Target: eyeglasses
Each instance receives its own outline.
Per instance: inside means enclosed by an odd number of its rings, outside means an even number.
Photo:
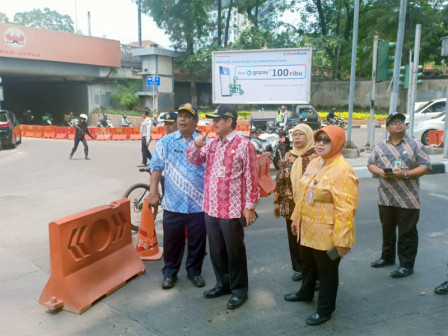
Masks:
[[[331,139],[327,137],[322,136],[318,136],[316,139],[316,144],[319,144],[321,142],[325,145],[327,145],[331,143]]]
[[[400,119],[396,120],[393,120],[388,123],[394,125],[399,124],[404,124],[404,121]]]

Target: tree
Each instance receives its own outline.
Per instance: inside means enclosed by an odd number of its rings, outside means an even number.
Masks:
[[[139,99],[135,93],[141,88],[141,82],[138,80],[122,80],[120,81],[115,81],[114,86],[118,88],[117,92],[111,96],[110,100],[112,105],[117,106],[124,107],[128,110],[133,110],[139,103]]]
[[[208,22],[207,10],[211,8],[213,0],[142,0],[142,12],[151,15],[158,27],[164,29],[174,43],[177,49],[185,52],[185,59],[193,54],[194,37],[200,38],[203,35]],[[196,79],[194,75],[195,68],[190,67],[191,97],[192,104],[197,105]]]
[[[9,20],[6,14],[2,13],[0,13],[0,23],[9,23]]]
[[[48,8],[44,8],[44,10],[36,9],[26,12],[16,13],[14,17],[14,23],[29,27],[39,28],[43,29],[60,31],[74,33],[73,22],[69,15],[62,15],[55,11],[52,11]]]

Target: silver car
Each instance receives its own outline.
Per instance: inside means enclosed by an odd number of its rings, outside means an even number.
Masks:
[[[444,128],[445,112],[440,113],[436,117],[426,120],[421,121],[416,123],[414,127],[413,135],[415,139],[421,141],[423,145],[429,145],[429,131],[434,130],[443,130]]]

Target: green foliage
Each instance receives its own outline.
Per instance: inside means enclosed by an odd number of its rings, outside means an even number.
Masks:
[[[9,23],[9,19],[6,14],[0,12],[0,23]]]
[[[48,8],[44,8],[44,10],[38,9],[34,9],[30,11],[24,12],[16,13],[14,17],[14,23],[29,27],[45,29],[50,30],[60,31],[74,33],[73,22],[69,15],[62,15],[55,11],[52,11]]]
[[[243,31],[238,39],[235,44],[235,49],[262,49],[265,45],[267,41],[262,31],[258,28],[254,26],[250,26]]]
[[[121,81],[117,81],[113,84],[119,89],[115,94],[111,96],[110,101],[113,106],[119,106],[124,107],[130,110],[134,109],[139,104],[139,100],[136,93],[141,87],[141,82],[138,80],[125,80]]]

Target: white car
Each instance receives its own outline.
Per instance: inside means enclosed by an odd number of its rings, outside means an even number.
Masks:
[[[415,124],[413,135],[415,139],[421,141],[423,145],[429,145],[429,131],[434,130],[443,130],[444,128],[445,112],[438,114],[438,116],[431,119],[421,121]]]
[[[446,104],[447,98],[443,98],[441,99],[433,100],[428,102],[420,107],[414,113],[414,126],[421,121],[431,119],[439,115],[440,113],[445,111]],[[405,122],[408,127],[409,121],[409,115],[407,113]]]

